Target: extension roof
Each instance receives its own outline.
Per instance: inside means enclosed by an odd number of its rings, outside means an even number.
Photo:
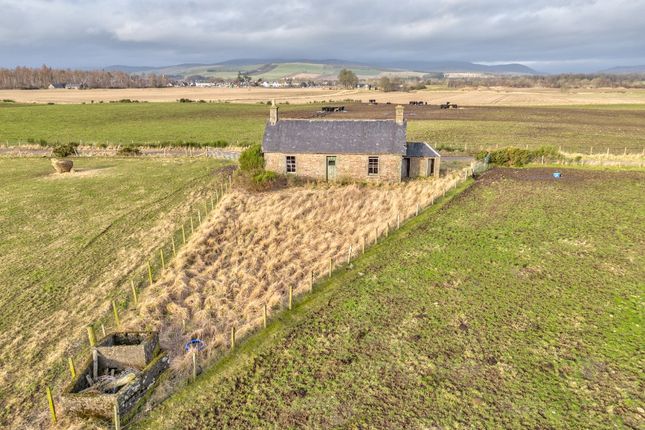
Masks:
[[[440,154],[429,145],[425,142],[407,142],[406,157],[440,157]]]
[[[267,123],[265,130],[262,147],[263,152],[294,153],[339,154],[392,154],[405,156],[406,152],[406,123],[398,124],[393,120],[321,120],[281,119],[274,125]]]

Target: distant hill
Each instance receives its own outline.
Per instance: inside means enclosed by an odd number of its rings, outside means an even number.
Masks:
[[[114,65],[103,69],[109,71],[116,70],[132,73],[152,73],[168,75],[184,78],[191,76],[228,79],[235,78],[240,71],[255,79],[276,80],[292,77],[315,80],[335,79],[342,68],[346,68],[351,70],[361,78],[377,78],[384,75],[415,76],[421,77],[427,73],[438,72],[471,72],[502,75],[530,75],[539,74],[535,70],[520,64],[485,65],[461,61],[439,62],[406,61],[370,64],[334,59],[321,60],[301,59],[235,59],[211,64],[198,64],[194,63],[157,67]]]
[[[622,74],[641,73],[645,73],[645,65],[638,65],[634,66],[619,66],[603,70],[598,73],[617,74]]]
[[[516,63],[493,65],[486,65],[462,61],[401,61],[397,62],[383,63],[384,66],[408,69],[413,71],[430,72],[472,72],[493,74],[536,75],[540,73],[526,66]]]

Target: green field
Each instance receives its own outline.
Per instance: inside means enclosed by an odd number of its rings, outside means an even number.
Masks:
[[[151,256],[154,265],[160,244],[166,243],[188,217],[192,205],[203,204],[203,199],[212,195],[214,185],[220,180],[213,172],[224,163],[211,160],[174,160],[81,158],[74,160],[77,172],[71,175],[54,175],[49,160],[40,158],[0,159],[0,286],[0,409],[0,427],[27,428],[33,416],[47,410],[43,402],[44,384],[51,384],[57,394],[63,381],[67,381],[66,356],[77,354],[86,344],[83,340],[86,325],[97,321],[108,314],[110,299],[117,299],[120,304],[129,293],[128,279],[134,278],[137,284],[146,277],[141,265]]]
[[[75,142],[109,144],[155,144],[159,142],[192,141],[202,143],[223,140],[233,145],[261,142],[268,113],[267,105],[260,104],[194,103],[112,103],[77,105],[18,105],[0,102],[0,144],[45,140],[49,142]],[[642,152],[645,147],[645,105],[634,106],[542,107],[472,107],[461,110],[409,110],[408,138],[412,140],[425,140],[439,148],[454,149],[506,146],[535,147],[552,145],[568,151],[605,152],[608,148],[615,154]],[[335,114],[329,118],[391,118],[393,107],[384,105],[376,106],[348,104],[349,113]],[[313,118],[321,105],[310,104],[306,105],[281,105],[281,113],[285,117]]]
[[[188,141],[207,142],[218,140],[225,140],[231,144],[238,144],[246,142],[257,142],[261,139],[268,110],[265,105],[228,104],[224,103],[105,103],[84,105],[20,105],[0,104],[0,142],[8,141],[13,144],[21,140],[24,144],[28,139],[67,142],[122,144],[134,143],[139,144],[162,142]]]
[[[267,329],[249,338],[241,347],[158,408],[136,428],[165,429],[220,428],[551,428],[639,428],[643,421],[643,324],[645,224],[644,173],[564,169],[561,181],[553,180],[550,169],[498,170],[490,172],[453,200],[435,205],[353,263],[350,269],[341,268],[330,280],[319,285],[290,312],[282,313]]]

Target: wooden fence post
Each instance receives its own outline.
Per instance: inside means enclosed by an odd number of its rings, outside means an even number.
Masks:
[[[87,327],[87,331],[89,343],[91,347],[94,347],[96,344],[96,337],[94,329],[92,325],[90,325]]]
[[[365,252],[366,240],[364,236],[363,235],[362,240],[361,249],[363,255]]]
[[[236,335],[235,330],[235,326],[232,326],[231,329],[231,349],[232,351],[235,347]]]
[[[98,356],[98,352],[96,348],[92,348],[92,371],[93,379],[95,382],[99,375],[98,374],[99,369]]]
[[[132,279],[130,279],[131,289],[133,297],[133,301],[135,306],[138,306],[138,298],[136,290],[134,283]]]
[[[117,308],[116,303],[113,299],[112,301],[112,305],[115,323],[115,324],[117,328],[120,327],[120,321]]]
[[[174,237],[174,233],[172,237],[171,236],[171,241],[172,247],[173,257],[176,257],[176,246]]]
[[[192,370],[193,381],[195,381],[197,376],[197,370],[196,355],[196,351],[197,350],[193,349],[192,354],[193,372]]]
[[[55,425],[57,422],[57,417],[55,407],[51,390],[49,386],[47,386],[46,389],[46,393],[50,411],[51,413],[52,421]]]
[[[75,379],[76,377],[76,372],[73,360],[72,356],[68,357],[68,364],[70,372],[72,379]]]
[[[266,302],[263,306],[263,327],[266,328],[267,326],[267,307]]]
[[[401,228],[400,227],[400,215],[401,214],[397,213],[397,229]]]
[[[290,310],[292,309],[293,293],[293,286],[291,285],[289,286],[288,299],[288,309]]]
[[[166,266],[165,265],[165,261],[163,249],[164,248],[160,249],[160,258],[162,266],[162,270],[165,270]]]
[[[181,228],[182,234],[183,244],[186,244],[186,240],[185,225],[184,227],[183,223]]]
[[[416,206],[415,216],[418,216],[419,214],[419,203],[417,203]]]
[[[121,428],[120,421],[120,417],[119,413],[118,406],[119,405],[115,404],[113,409],[114,411],[114,426],[115,430],[120,430]]]
[[[348,250],[347,264],[349,264],[351,259],[352,253],[352,247],[350,244]]]
[[[330,277],[332,276],[333,266],[333,258],[330,258],[329,262],[329,266],[328,277]]]
[[[149,260],[148,259],[147,266],[148,275],[149,285],[152,286],[153,284],[153,279],[152,268]]]
[[[314,272],[312,269],[310,276],[310,291],[313,291],[314,281]]]
[[[202,222],[201,214],[201,210],[199,208],[197,213],[198,219],[198,224],[199,226]]]

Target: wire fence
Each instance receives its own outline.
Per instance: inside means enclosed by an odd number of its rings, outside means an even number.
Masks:
[[[96,342],[96,333],[102,338],[115,331],[119,331],[125,312],[134,311],[138,307],[140,294],[162,276],[179,252],[190,240],[195,232],[205,220],[208,214],[214,210],[226,193],[230,191],[233,177],[229,175],[216,189],[197,204],[191,205],[189,212],[190,216],[180,222],[180,226],[172,231],[153,253],[146,258],[132,270],[130,276],[119,281],[115,287],[114,296],[99,317],[87,326],[88,341],[91,349]],[[76,375],[74,363],[76,359],[81,358],[87,355],[87,349],[83,348],[74,355],[65,356],[65,363],[69,368],[72,381]],[[53,423],[57,423],[57,415],[54,399],[49,383],[46,387],[47,399]]]

